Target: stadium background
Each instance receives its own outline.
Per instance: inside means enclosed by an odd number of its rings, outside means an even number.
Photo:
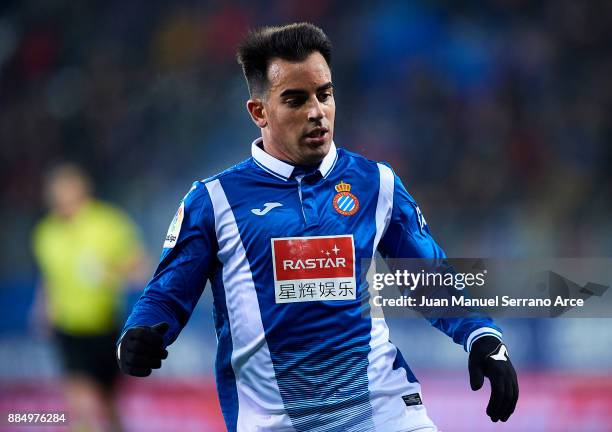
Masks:
[[[247,27],[307,20],[321,26],[334,42],[333,70],[337,107],[335,143],[374,159],[390,161],[420,204],[438,242],[454,257],[609,257],[612,253],[612,2],[560,0],[533,2],[517,0],[476,1],[344,2],[330,0],[222,2],[132,0],[128,1],[4,0],[0,5],[0,216],[2,246],[0,254],[0,410],[56,408],[62,404],[57,357],[51,345],[30,333],[27,322],[37,276],[30,249],[30,230],[44,211],[41,193],[42,172],[53,162],[69,158],[82,164],[93,176],[98,196],[123,206],[139,225],[152,262],[158,257],[166,228],[189,185],[249,156],[249,144],[258,133],[243,107],[248,93],[234,55],[235,45]],[[422,320],[391,321],[391,336],[422,381],[425,401],[434,420],[447,431],[612,431],[612,332],[606,319],[516,320],[501,322],[520,378],[521,394],[517,411],[507,424],[492,425],[485,416],[486,394],[469,390],[465,353]],[[215,349],[210,296],[206,293],[163,369],[147,380],[125,380],[120,404],[130,430],[222,430],[211,372]]]

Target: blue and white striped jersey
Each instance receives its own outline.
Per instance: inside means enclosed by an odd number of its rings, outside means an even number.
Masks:
[[[420,401],[420,386],[398,349],[390,342],[386,321],[362,313],[368,288],[363,278],[362,259],[373,257],[377,250],[385,257],[443,258],[444,253],[431,236],[418,207],[390,167],[333,146],[318,168],[310,173],[276,159],[263,151],[260,138],[253,143],[251,158],[211,178],[195,183],[183,200],[167,234],[159,266],[133,310],[123,330],[140,325],[153,325],[162,321],[171,324],[164,341],[172,343],[186,323],[208,280],[212,283],[217,340],[216,381],[222,410],[228,431],[402,431],[432,425],[420,403],[410,404],[405,400]],[[431,323],[468,349],[475,338],[488,333],[501,337],[500,330],[486,317],[435,319]]]

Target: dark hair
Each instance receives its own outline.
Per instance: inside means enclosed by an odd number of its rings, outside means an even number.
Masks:
[[[243,70],[251,96],[255,95],[262,96],[268,88],[267,69],[272,58],[277,58],[297,62],[305,60],[311,53],[318,51],[324,58],[329,66],[331,66],[331,43],[323,31],[311,23],[296,23],[288,25],[260,28],[249,33],[238,47],[237,54],[237,59]]]
[[[83,183],[88,188],[90,187],[91,181],[88,175],[77,163],[70,161],[64,161],[56,163],[48,169],[44,177],[45,183],[49,184],[66,178],[77,179]]]

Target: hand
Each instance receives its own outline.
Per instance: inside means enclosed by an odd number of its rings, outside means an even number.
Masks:
[[[489,378],[491,385],[491,395],[486,412],[493,422],[500,420],[505,422],[514,411],[518,400],[519,390],[516,372],[508,356],[507,348],[498,338],[491,336],[484,336],[474,341],[469,357],[469,371],[471,388],[475,391],[482,387],[485,376]]]
[[[161,361],[167,358],[168,353],[164,346],[163,336],[169,328],[168,323],[162,322],[151,327],[145,326],[134,327],[127,330],[123,336],[117,349],[117,358],[119,367],[123,373],[139,377],[145,377],[150,375],[153,369],[159,369],[161,366]]]

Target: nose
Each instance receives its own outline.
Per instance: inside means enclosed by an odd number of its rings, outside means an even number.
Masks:
[[[313,101],[310,104],[308,111],[308,120],[311,122],[319,122],[324,116],[323,106],[322,105],[320,101],[315,97]]]

